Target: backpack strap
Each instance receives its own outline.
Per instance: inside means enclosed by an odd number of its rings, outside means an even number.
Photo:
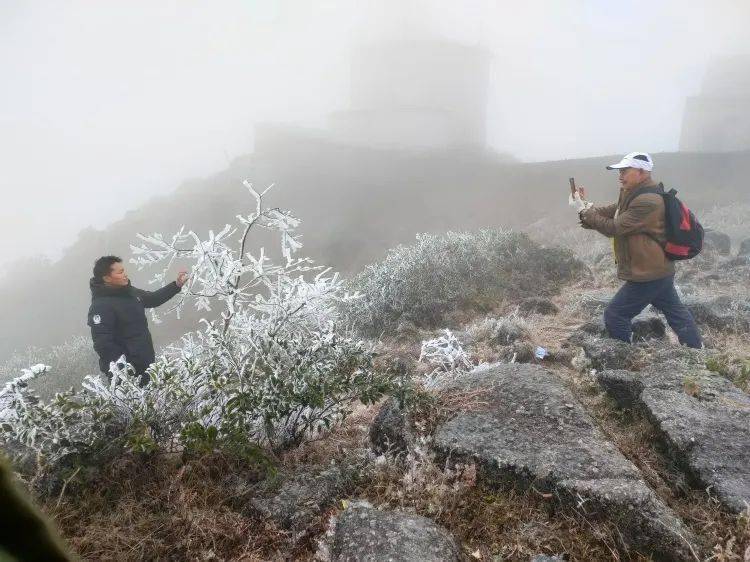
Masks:
[[[664,187],[663,183],[657,184],[659,185],[646,187],[641,189],[638,195],[651,193],[652,194],[667,195],[674,196],[678,191],[672,188],[669,192],[664,191]]]
[[[674,189],[672,189],[668,192],[665,193],[663,183],[657,184],[659,185],[642,188],[636,197],[643,194],[656,194],[661,195],[663,199],[668,195],[672,196],[678,192]],[[653,240],[665,251],[665,243],[660,242],[657,237],[647,232],[642,232],[647,236]],[[666,211],[666,200],[665,202],[665,213]]]

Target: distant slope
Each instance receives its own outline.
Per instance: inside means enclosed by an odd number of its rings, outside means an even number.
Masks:
[[[240,183],[246,177],[259,186],[275,183],[269,203],[291,209],[302,221],[306,255],[348,274],[381,257],[391,246],[412,240],[416,233],[503,226],[521,229],[542,218],[562,224],[574,224],[576,216],[566,204],[568,176],[575,176],[578,183],[587,187],[593,200],[608,201],[617,197],[616,176],[603,168],[620,157],[614,155],[584,159],[521,164],[491,153],[452,152],[406,153],[337,145],[319,140],[303,140],[236,159],[229,168],[208,178],[186,181],[170,196],[158,198],[130,212],[104,231],[85,230],[57,263],[26,267],[7,276],[0,286],[3,322],[0,326],[0,361],[15,349],[56,344],[75,334],[87,334],[85,319],[89,301],[88,280],[94,258],[109,252],[129,259],[129,245],[137,232],[171,232],[184,224],[200,233],[232,221],[237,213],[249,211],[251,200]],[[667,153],[654,155],[659,178],[678,189],[696,210],[739,200],[748,202],[748,179],[750,175],[750,152],[716,154]],[[152,328],[157,344],[166,342],[193,326],[194,314],[180,320],[170,318]],[[148,273],[131,272],[135,285],[147,288]]]

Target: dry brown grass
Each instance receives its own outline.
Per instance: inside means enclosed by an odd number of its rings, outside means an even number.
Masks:
[[[494,490],[476,481],[476,471],[473,465],[457,467],[453,470],[437,466],[425,457],[416,454],[400,465],[393,464],[382,467],[373,481],[358,492],[376,505],[418,514],[432,519],[444,526],[463,544],[466,560],[527,560],[535,554],[565,554],[567,560],[595,561],[600,560],[650,560],[645,554],[624,550],[618,530],[605,522],[593,521],[560,508],[551,495],[538,493],[533,489],[523,493],[512,490]]]
[[[226,477],[233,474],[245,477],[250,482],[258,477],[253,469],[215,455],[183,464],[162,456],[143,463],[142,459],[127,459],[105,468],[99,476],[86,487],[73,492],[58,503],[57,497],[42,507],[53,518],[69,545],[83,560],[239,560],[256,561],[273,559],[285,543],[286,536],[271,524],[246,513],[232,503],[237,497],[237,490]]]

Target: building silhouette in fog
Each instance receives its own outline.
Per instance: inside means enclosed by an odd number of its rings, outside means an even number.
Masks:
[[[715,61],[710,66],[703,81],[701,93],[697,96],[688,98],[683,118],[680,146],[680,151],[724,152],[750,149],[750,57],[746,56],[724,57]]]
[[[436,148],[484,148],[486,140],[486,115],[489,74],[489,54],[481,48],[442,41],[414,40],[372,44],[358,48],[353,57],[351,67],[351,110],[333,113],[329,119],[330,130],[336,139],[346,143],[366,146],[409,149]]]
[[[312,142],[326,142],[360,148],[427,151],[437,150],[483,151],[486,146],[486,120],[488,96],[490,54],[482,48],[439,40],[406,40],[374,43],[362,46],[355,51],[351,61],[350,108],[329,114],[327,128],[320,130],[268,123],[255,126],[255,154],[270,154]]]

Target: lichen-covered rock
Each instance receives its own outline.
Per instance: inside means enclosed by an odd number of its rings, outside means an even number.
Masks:
[[[704,234],[704,247],[707,249],[713,250],[722,255],[729,255],[731,248],[731,238],[726,234],[722,232],[713,230],[706,230]]]
[[[629,544],[653,553],[662,559],[691,559],[691,554],[685,540],[692,541],[690,533],[676,516],[648,487],[637,470],[602,433],[581,405],[554,374],[536,365],[514,364],[475,370],[458,378],[444,388],[446,392],[471,390],[481,392],[480,406],[473,405],[471,411],[462,412],[438,427],[433,441],[439,458],[453,462],[475,462],[478,468],[478,477],[493,486],[527,489],[532,486],[539,491],[552,493],[561,504],[572,508],[588,517],[605,518],[617,524]]]
[[[675,350],[655,356],[653,366],[640,373],[631,373],[620,371],[604,371],[598,375],[599,383],[624,407],[640,406],[656,427],[672,456],[688,473],[698,485],[718,497],[725,506],[735,512],[742,512],[750,501],[750,397],[724,378],[700,367],[700,351]]]
[[[598,370],[609,369],[621,369],[638,370],[644,359],[644,352],[639,345],[635,345],[607,337],[601,337],[597,335],[592,335],[580,329],[568,338],[568,344],[577,346],[583,349],[593,368]]]
[[[693,297],[685,299],[685,304],[689,309],[698,324],[712,328],[737,333],[750,332],[750,300],[723,295],[712,299],[702,299]]]
[[[553,315],[558,313],[559,309],[551,300],[540,297],[531,297],[523,300],[519,305],[519,312],[523,314],[528,314]]]
[[[413,435],[409,425],[406,412],[400,407],[398,401],[395,397],[390,397],[381,407],[370,428],[369,435],[373,450],[376,454],[391,453],[397,454],[407,452],[409,443],[413,440]]]
[[[273,493],[256,496],[250,500],[251,508],[275,522],[282,528],[290,531],[295,539],[305,534],[308,529],[319,515],[336,501],[350,491],[363,469],[362,463],[358,459],[349,466],[335,466],[322,471],[312,468],[308,471],[303,466],[296,474],[283,479],[279,488]]]
[[[340,514],[335,524],[331,557],[332,562],[458,562],[460,558],[460,550],[450,533],[430,520],[423,517],[394,511],[379,510],[364,502],[354,502]]]
[[[666,325],[661,316],[650,313],[643,313],[633,318],[632,325],[633,341],[663,340],[666,336]]]
[[[643,388],[640,378],[636,373],[625,370],[615,369],[617,370],[606,370],[597,374],[597,379],[600,385],[615,401],[620,408],[628,409],[640,406],[638,399]]]

